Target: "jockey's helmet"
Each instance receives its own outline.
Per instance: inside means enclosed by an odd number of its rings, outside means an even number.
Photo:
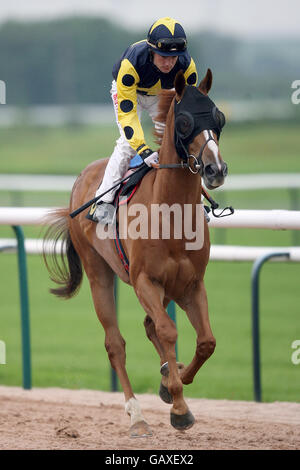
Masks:
[[[161,18],[154,23],[153,23],[149,30],[147,37],[147,42],[151,50],[162,56],[179,56],[184,54],[187,46],[186,34],[181,24],[174,19],[168,17]]]

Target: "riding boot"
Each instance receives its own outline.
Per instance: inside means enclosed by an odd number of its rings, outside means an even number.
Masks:
[[[96,207],[92,217],[93,217],[93,221],[98,222],[104,225],[111,225],[114,223],[116,214],[116,210],[113,204],[101,201],[99,204],[96,204]]]

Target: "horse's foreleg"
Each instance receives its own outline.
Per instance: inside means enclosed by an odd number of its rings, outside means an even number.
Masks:
[[[155,325],[153,321],[149,315],[146,315],[144,322],[144,325],[148,339],[151,341],[159,355],[160,359],[160,363],[161,365],[166,361],[165,357],[165,353],[161,344],[157,336]]]
[[[136,293],[142,306],[155,325],[155,330],[158,341],[162,349],[162,354],[161,358],[167,362],[169,367],[168,386],[168,390],[173,399],[173,405],[171,409],[171,424],[176,428],[182,430],[190,428],[194,423],[194,419],[185,402],[183,396],[183,386],[179,374],[176,361],[176,357],[175,346],[177,338],[177,332],[175,324],[168,315],[163,305],[164,295],[163,288],[157,284],[155,284],[144,274],[140,274],[137,279],[135,286]]]
[[[186,367],[184,369],[181,374],[181,379],[184,384],[191,384],[196,374],[205,361],[211,356],[214,351],[216,345],[216,341],[213,335],[209,321],[207,297],[203,280],[197,288],[193,290],[192,296],[187,299],[189,300],[178,301],[179,306],[186,311],[187,315],[197,334],[196,351],[191,363]]]
[[[148,339],[151,341],[159,355],[160,359],[160,364],[163,365],[166,361],[165,353],[161,344],[157,336],[155,326],[153,321],[149,315],[146,315],[144,322],[144,325]],[[160,383],[159,394],[161,398],[164,402],[169,404],[173,403],[173,399],[171,395],[168,390],[168,377],[163,376]]]
[[[165,353],[161,344],[157,336],[157,335],[154,323],[148,314],[146,316],[144,322],[146,333],[148,338],[153,344],[160,357],[160,363],[162,367],[161,369],[162,377],[159,390],[159,395],[164,402],[169,404],[173,403],[173,399],[172,395],[168,392],[168,381],[169,373],[168,364],[166,358]],[[178,370],[184,368],[184,365],[181,363],[177,363]],[[165,309],[170,301],[166,300],[163,305]]]

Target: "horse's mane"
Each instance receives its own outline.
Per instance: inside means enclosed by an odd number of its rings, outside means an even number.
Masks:
[[[167,117],[171,104],[172,101],[176,93],[174,89],[172,90],[163,90],[159,93],[158,112],[157,116],[155,118],[155,122],[159,123],[166,124],[166,121]],[[163,131],[158,124],[154,129],[153,131],[155,138],[156,143],[161,146],[163,135]]]

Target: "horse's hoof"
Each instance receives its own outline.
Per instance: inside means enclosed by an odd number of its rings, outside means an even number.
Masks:
[[[168,404],[172,404],[173,402],[173,398],[171,394],[169,392],[167,387],[163,385],[162,381],[160,384],[159,395],[162,400],[166,403]]]
[[[144,419],[143,421],[139,421],[130,427],[130,437],[132,438],[147,437],[152,436],[152,432],[151,429]]]
[[[171,425],[178,430],[183,431],[189,429],[194,425],[195,419],[191,412],[189,410],[186,414],[182,415],[178,415],[171,412],[170,415]]]

